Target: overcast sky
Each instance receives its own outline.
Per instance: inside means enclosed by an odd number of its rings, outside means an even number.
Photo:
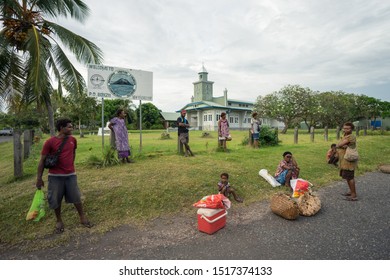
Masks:
[[[175,111],[188,104],[193,93],[193,82],[197,81],[203,63],[209,74],[209,80],[214,81],[214,96],[222,96],[224,88],[228,88],[228,98],[254,102],[258,95],[265,95],[279,90],[285,85],[296,84],[319,91],[342,90],[349,93],[363,94],[390,102],[390,1],[376,0],[297,0],[293,1],[273,0],[196,0],[116,0],[106,1],[84,0],[91,10],[91,14],[83,24],[70,20],[60,20],[61,24],[92,41],[104,51],[104,65],[149,71],[153,72],[153,103],[162,111]],[[87,79],[87,67],[79,66],[80,71]]]

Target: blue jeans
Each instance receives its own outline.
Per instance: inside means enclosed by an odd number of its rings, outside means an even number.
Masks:
[[[276,177],[275,176],[276,182],[277,180],[280,184],[284,185],[286,182],[286,176],[289,170],[287,169],[285,170]]]

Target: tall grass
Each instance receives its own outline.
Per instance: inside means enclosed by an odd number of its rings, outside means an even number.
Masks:
[[[210,132],[209,137],[202,137],[202,131],[190,131],[190,146],[196,157],[186,158],[177,154],[177,133],[170,133],[171,138],[162,140],[161,135],[162,131],[142,131],[142,147],[139,132],[131,131],[129,138],[132,150],[132,157],[135,163],[96,168],[90,165],[91,156],[98,160],[103,158],[102,136],[87,135],[83,138],[77,138],[78,142],[76,165],[79,186],[82,192],[82,198],[86,212],[91,220],[96,226],[89,231],[93,233],[104,232],[122,224],[130,223],[142,226],[144,222],[162,215],[173,215],[180,213],[194,214],[193,204],[205,195],[216,193],[220,173],[225,172],[230,174],[229,182],[245,200],[243,204],[234,204],[233,207],[245,207],[254,202],[266,199],[279,189],[273,188],[257,174],[263,167],[273,173],[284,152],[288,150],[293,153],[301,168],[300,176],[312,182],[316,188],[320,188],[336,180],[340,180],[336,168],[325,163],[325,155],[331,143],[337,142],[335,131],[331,132],[328,142],[324,141],[323,131],[318,131],[313,143],[306,132],[300,131],[299,144],[294,144],[292,130],[285,135],[279,134],[280,145],[265,147],[256,150],[241,144],[249,132],[245,131],[232,131],[233,141],[228,142],[228,153],[217,151],[217,132]],[[86,231],[79,223],[76,212],[72,205],[63,204],[63,217],[66,229],[64,234],[50,238],[42,238],[52,234],[55,222],[53,211],[48,210],[45,218],[38,223],[24,221],[35,190],[36,170],[43,141],[33,146],[30,158],[24,162],[24,177],[17,180],[13,179],[13,143],[0,143],[0,239],[2,243],[15,244],[30,240],[40,239],[40,246],[50,246],[69,240],[72,236]],[[390,135],[370,135],[358,137],[358,145],[361,158],[357,175],[377,169],[378,164],[390,162]],[[109,146],[109,138],[105,137],[104,142]]]

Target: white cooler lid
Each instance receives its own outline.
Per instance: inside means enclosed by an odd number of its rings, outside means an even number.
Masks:
[[[197,214],[203,215],[207,217],[211,217],[217,214],[222,211],[225,211],[225,209],[217,209],[203,208],[199,208],[197,212]]]

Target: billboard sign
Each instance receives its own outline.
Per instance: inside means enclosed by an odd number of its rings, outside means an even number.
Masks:
[[[110,99],[120,99],[141,100],[152,101],[153,97],[153,73],[146,71],[121,68],[102,65],[94,65],[92,64],[88,66],[88,96],[90,97]]]

